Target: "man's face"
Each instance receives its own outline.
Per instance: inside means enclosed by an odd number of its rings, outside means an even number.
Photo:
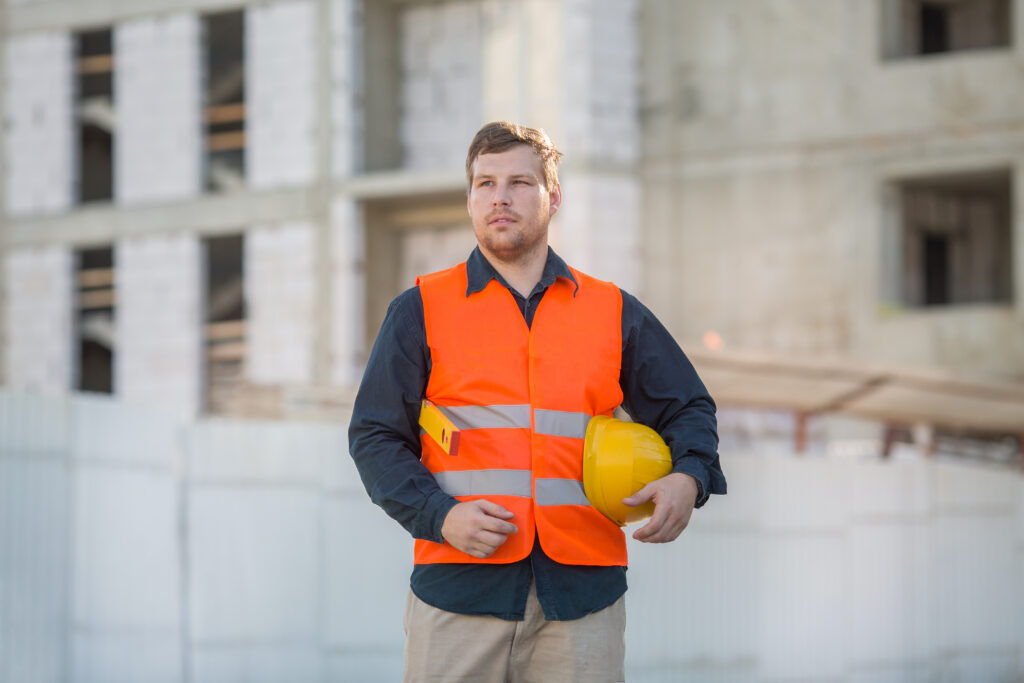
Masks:
[[[514,263],[542,247],[546,252],[548,224],[560,205],[560,187],[546,188],[540,159],[528,145],[517,145],[504,152],[479,155],[473,164],[473,173],[467,205],[477,240],[484,255],[508,263]]]

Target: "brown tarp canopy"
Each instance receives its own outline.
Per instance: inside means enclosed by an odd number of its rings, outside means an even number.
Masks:
[[[804,414],[838,412],[896,424],[924,423],[948,429],[974,432],[1024,434],[1024,383],[964,378],[942,373],[865,366],[854,361],[798,359],[747,353],[702,350],[687,353],[718,404],[785,409]]]

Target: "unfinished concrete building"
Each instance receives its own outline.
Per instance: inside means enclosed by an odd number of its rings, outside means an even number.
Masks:
[[[1024,252],[1020,213],[1021,163],[1020,11],[1011,0],[971,0],[726,4],[709,2],[561,0],[411,2],[299,1],[235,5],[209,0],[140,6],[10,0],[4,11],[4,251],[3,380],[12,388],[44,391],[97,390],[194,414],[341,417],[388,300],[422,273],[462,259],[473,243],[463,204],[462,160],[466,143],[482,121],[509,118],[545,127],[567,154],[563,171],[566,202],[552,240],[569,261],[643,296],[699,362],[708,351],[720,365],[729,353],[769,352],[783,359],[820,359],[845,368],[912,368],[956,377],[1018,382],[1024,377]],[[809,407],[772,395],[766,404],[808,412],[836,406],[834,390]],[[722,378],[724,403],[763,405],[765,396],[734,394]],[[996,401],[1021,399],[1012,386],[995,388]],[[1014,433],[1003,420],[988,431]]]

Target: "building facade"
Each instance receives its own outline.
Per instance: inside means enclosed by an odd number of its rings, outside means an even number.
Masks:
[[[643,297],[688,350],[765,351],[785,357],[936,370],[956,376],[1018,382],[1024,375],[1024,221],[1020,210],[1024,130],[1020,3],[1009,0],[766,2],[542,0],[194,2],[107,3],[11,0],[3,8],[3,219],[2,380],[11,388],[50,392],[97,390],[182,411],[279,417],[342,413],[389,300],[422,274],[462,260],[474,244],[464,206],[463,153],[473,133],[484,121],[505,118],[544,127],[563,150],[564,209],[554,223],[552,243],[570,262]]]

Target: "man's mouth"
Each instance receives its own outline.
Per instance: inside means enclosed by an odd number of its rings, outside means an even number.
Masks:
[[[513,223],[516,219],[511,216],[502,214],[493,217],[489,219],[488,224],[491,225],[507,225]]]

